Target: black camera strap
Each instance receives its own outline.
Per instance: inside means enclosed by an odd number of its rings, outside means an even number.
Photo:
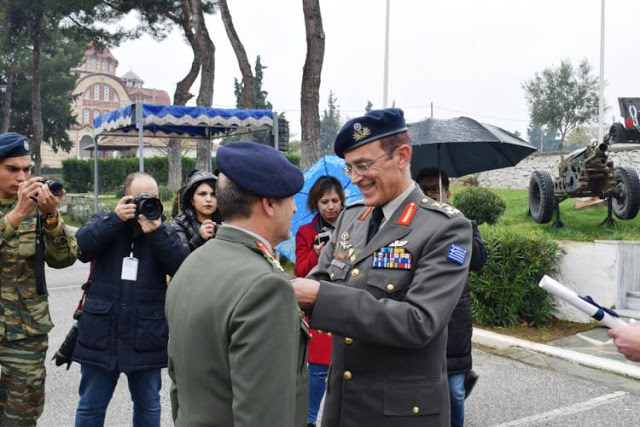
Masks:
[[[39,212],[36,213],[36,237],[35,260],[35,278],[37,295],[48,295],[45,274],[45,269],[44,265],[45,261],[45,246],[43,232],[43,219]]]

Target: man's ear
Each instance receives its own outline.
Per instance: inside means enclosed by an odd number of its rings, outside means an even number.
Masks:
[[[261,198],[260,204],[262,209],[264,212],[268,217],[274,217],[275,213],[275,209],[274,204],[275,206],[276,201],[275,199],[267,198]]]
[[[409,144],[405,144],[399,146],[395,151],[397,154],[398,162],[398,166],[402,169],[410,164],[411,158],[412,148]]]

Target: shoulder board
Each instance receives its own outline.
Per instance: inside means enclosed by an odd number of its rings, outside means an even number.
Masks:
[[[446,203],[442,203],[432,199],[428,198],[421,199],[420,207],[433,211],[439,212],[445,215],[450,218],[462,215],[460,211],[454,207]]]
[[[352,208],[364,206],[364,204],[363,200],[358,200],[346,206],[345,209],[350,209]]]

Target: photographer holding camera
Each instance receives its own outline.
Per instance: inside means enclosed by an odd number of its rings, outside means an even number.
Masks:
[[[0,254],[2,261],[0,272],[1,291],[0,296],[0,426],[35,426],[44,406],[45,392],[45,371],[44,362],[48,345],[48,333],[53,327],[50,315],[44,270],[44,262],[54,268],[63,268],[75,263],[77,251],[75,240],[67,231],[57,209],[64,192],[58,182],[31,176],[32,159],[28,140],[25,136],[12,132],[0,134]],[[57,187],[51,183],[59,185],[59,194],[52,194]]]
[[[102,212],[94,216],[78,230],[76,235],[80,252],[79,259],[84,262],[94,261],[92,279],[84,302],[73,359],[81,365],[80,399],[76,415],[75,426],[104,426],[105,413],[121,372],[127,375],[132,400],[134,404],[133,426],[160,426],[160,410],[161,368],[167,367],[167,350],[168,328],[164,313],[166,288],[166,275],[173,275],[189,252],[182,244],[174,229],[162,223],[162,205],[158,197],[157,183],[149,174],[133,173],[126,178],[124,184],[125,195],[118,203],[113,212]]]
[[[329,239],[344,205],[345,199],[344,191],[341,184],[337,178],[330,176],[321,176],[315,182],[309,192],[307,204],[311,212],[317,212],[312,221],[300,227],[296,235],[296,254],[295,273],[297,277],[305,277],[316,265],[321,252]],[[308,368],[310,389],[308,419],[308,425],[315,425],[321,401],[325,391],[325,384],[328,370],[331,360],[331,354],[332,340],[331,335],[323,331],[312,329],[308,352]]]

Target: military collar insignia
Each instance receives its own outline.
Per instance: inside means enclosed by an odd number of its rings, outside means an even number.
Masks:
[[[369,207],[368,207],[364,213],[359,217],[359,221],[364,221],[374,208],[371,206]]]
[[[417,204],[414,200],[407,205],[402,213],[399,218],[397,222],[398,225],[408,226],[410,225],[417,210]]]
[[[256,245],[260,250],[265,258],[277,269],[283,273],[286,271],[284,269],[273,255],[269,249],[260,241],[256,239],[255,243]]]
[[[355,123],[353,127],[354,129],[353,137],[354,141],[360,141],[360,140],[365,138],[371,134],[371,132],[369,128],[363,126],[359,123]]]

